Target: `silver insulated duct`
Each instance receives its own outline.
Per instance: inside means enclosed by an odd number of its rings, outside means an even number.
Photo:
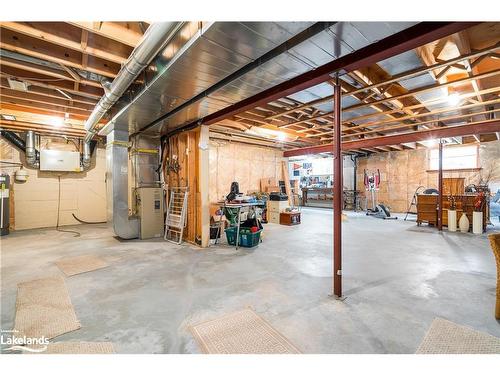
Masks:
[[[85,163],[85,150],[96,131],[96,126],[106,113],[118,100],[142,71],[162,49],[175,33],[177,22],[160,22],[151,24],[144,35],[141,41],[131,54],[112,83],[105,88],[105,93],[102,97],[85,123],[86,135],[84,141],[84,152],[83,163]],[[112,222],[115,234],[124,239],[130,239],[139,237],[139,218],[129,216],[128,201],[129,184],[128,177],[128,147],[129,135],[128,130],[111,130],[107,136],[106,160],[107,166],[106,178],[107,186],[107,221]]]
[[[85,142],[83,143],[82,162],[82,166],[84,171],[89,169],[91,164],[91,151],[90,142]]]
[[[129,136],[128,131],[113,130],[107,136],[106,160],[107,168],[106,178],[107,196],[107,218],[108,222],[112,222],[114,231],[117,236],[124,239],[129,239],[138,238],[140,227],[138,217],[129,217],[128,196],[129,187],[128,182],[128,140]]]
[[[36,153],[35,142],[35,138],[36,136],[34,132],[34,131],[29,130],[31,131],[27,131],[26,136],[26,147],[25,152],[26,164],[31,167],[35,168],[39,168],[39,163],[37,159]]]
[[[85,128],[87,131],[84,142],[88,143],[92,138],[96,132],[95,128],[99,122],[110,108],[114,105],[140,73],[162,49],[171,37],[175,30],[176,22],[158,22],[150,25],[137,47],[133,51],[111,84],[106,88],[105,93],[101,98],[90,115],[85,124]]]

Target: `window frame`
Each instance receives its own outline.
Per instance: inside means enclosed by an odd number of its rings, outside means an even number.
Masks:
[[[479,144],[465,144],[463,145],[457,145],[449,146],[443,145],[443,170],[450,171],[477,170],[480,170],[479,155]],[[469,155],[474,158],[474,166],[461,167],[453,168],[446,168],[445,161],[447,159],[445,153],[447,148],[463,148],[467,147],[475,150],[475,155]],[[433,160],[438,160],[438,157],[434,158],[432,157],[434,152],[438,151],[438,148],[432,148],[434,149],[429,149],[427,161],[428,163],[428,171],[438,171],[438,166],[434,168],[432,164]]]

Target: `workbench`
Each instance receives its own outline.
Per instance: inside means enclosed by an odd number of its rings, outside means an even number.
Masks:
[[[328,207],[332,207],[333,203],[333,188],[320,188],[306,187],[302,189],[302,205],[307,206],[309,200],[313,200],[317,202],[311,202],[310,203],[315,203],[322,206]],[[322,202],[317,201],[322,201],[326,204],[321,204]]]

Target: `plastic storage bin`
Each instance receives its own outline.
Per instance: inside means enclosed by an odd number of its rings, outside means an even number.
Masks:
[[[260,237],[262,229],[255,232],[252,232],[250,228],[240,227],[239,240],[239,246],[246,247],[250,248],[258,245],[260,241]],[[228,244],[234,246],[236,245],[236,237],[237,227],[230,227],[225,230],[226,236]]]
[[[225,229],[226,236],[228,244],[233,246],[236,245],[236,238],[237,228],[235,227],[228,227],[230,228]]]
[[[248,248],[257,246],[258,245],[260,241],[260,237],[262,230],[262,229],[255,232],[253,232],[248,228],[240,228],[240,246],[244,247],[248,247]]]

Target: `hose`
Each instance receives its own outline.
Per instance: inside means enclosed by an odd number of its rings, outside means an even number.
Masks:
[[[74,233],[74,237],[80,237],[82,233],[72,230],[64,230],[59,228],[60,211],[61,193],[61,177],[59,174],[58,179],[58,198],[57,215],[56,230],[60,232],[70,233]]]
[[[93,222],[91,221],[86,221],[79,219],[73,212],[72,217],[73,215],[74,219],[83,224],[105,224],[108,222],[106,221]]]

